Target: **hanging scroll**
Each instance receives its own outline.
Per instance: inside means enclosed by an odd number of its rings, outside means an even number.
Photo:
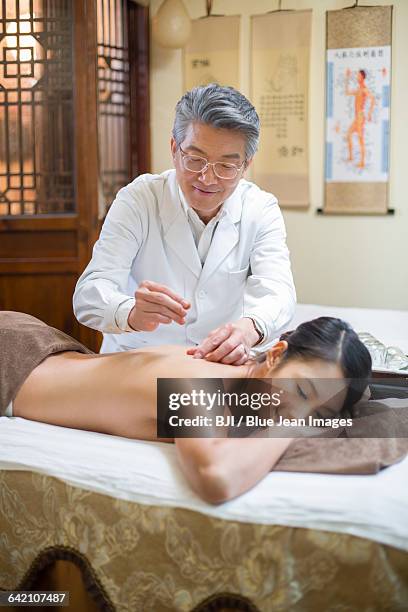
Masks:
[[[252,17],[251,49],[252,101],[259,113],[261,122],[261,134],[259,150],[254,159],[253,170],[253,178],[260,187],[275,194],[283,207],[307,207],[309,203],[308,138],[308,91],[311,24],[311,10],[303,11],[279,11],[269,14]]]
[[[240,16],[211,16],[194,20],[192,24],[192,33],[189,41],[184,49],[184,89],[189,90],[197,86],[214,82],[223,85],[231,86],[239,89],[239,46]]]
[[[327,12],[326,124],[325,177],[325,197],[324,212],[361,214],[386,213],[388,208],[390,107],[392,6],[363,7]]]

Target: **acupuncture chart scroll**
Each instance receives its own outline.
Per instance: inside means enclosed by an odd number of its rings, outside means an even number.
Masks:
[[[189,90],[197,86],[209,84],[214,82],[223,85],[232,86],[239,90],[239,57],[240,35],[240,16],[211,16],[194,20],[192,24],[192,33],[189,41],[184,49],[184,89]]]
[[[324,213],[350,214],[385,214],[388,210],[390,115],[392,14],[392,6],[358,7],[327,12],[326,105],[325,190]]]
[[[253,16],[251,22],[251,99],[258,111],[261,123],[261,132],[259,150],[254,159],[253,168],[253,179],[262,188],[277,196],[282,207],[307,207],[309,202],[308,133],[308,104],[310,57],[311,10],[301,11],[279,11],[263,15]]]

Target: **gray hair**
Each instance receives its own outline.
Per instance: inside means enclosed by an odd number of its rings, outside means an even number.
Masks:
[[[178,148],[184,140],[188,126],[193,122],[200,122],[218,128],[234,130],[243,134],[246,140],[245,151],[246,162],[252,158],[258,147],[260,124],[258,115],[254,107],[245,96],[234,88],[211,83],[207,85],[194,88],[184,94],[177,104],[173,129],[173,136]]]

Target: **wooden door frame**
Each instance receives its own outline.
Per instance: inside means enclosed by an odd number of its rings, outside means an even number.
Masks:
[[[97,238],[99,231],[98,208],[98,182],[99,178],[98,157],[98,126],[97,103],[97,27],[96,0],[74,0],[74,112],[75,168],[77,216],[77,271],[78,277],[90,260],[93,245]],[[93,330],[81,325],[79,331],[79,340],[94,350],[98,348],[99,343],[98,334]]]
[[[133,176],[149,172],[151,167],[150,126],[150,96],[149,92],[150,70],[150,32],[149,9],[136,3],[131,0],[127,0],[128,4],[128,29],[130,72],[130,111],[131,153],[130,166]]]
[[[77,165],[76,170],[76,191],[79,237],[80,241],[79,258],[79,269],[83,269],[90,259],[92,247],[98,235],[101,226],[98,217],[98,183],[99,177],[98,158],[97,81],[97,28],[96,0],[75,0],[74,30],[75,63],[74,72],[75,144]],[[123,0],[128,2],[128,30],[130,71],[130,165],[132,177],[150,171],[150,134],[149,55],[149,9],[129,0]]]
[[[93,245],[97,239],[101,225],[98,213],[98,183],[99,179],[98,156],[97,85],[97,27],[96,0],[75,0],[75,115],[76,119],[75,132],[77,171],[78,253],[79,275],[91,259]],[[130,166],[133,177],[150,171],[150,107],[149,84],[150,60],[150,32],[149,9],[129,0],[124,0],[128,5],[128,31],[130,86]],[[96,337],[94,330],[81,326],[80,331],[80,340],[95,350],[99,349],[100,339]],[[83,70],[83,62],[78,59],[83,57],[87,68]]]
[[[25,287],[41,286],[43,291],[48,276],[62,276],[58,291],[68,280],[70,288],[89,262],[101,225],[98,208],[99,169],[98,164],[97,65],[97,25],[96,0],[73,0],[73,50],[74,166],[73,170],[76,208],[72,213],[0,217],[0,245],[2,234],[8,238],[2,244],[10,245],[0,250],[0,280],[5,291],[0,296],[0,309],[16,309],[35,314],[53,324],[56,319],[63,330],[74,335],[93,350],[99,350],[100,334],[75,322],[72,308],[65,295],[59,316],[54,316],[59,298],[47,304],[47,295],[41,292],[41,300],[30,299]],[[129,2],[129,21],[131,112],[131,146],[129,151],[133,176],[150,170],[149,118],[149,12],[147,8]],[[47,251],[44,245],[49,238],[53,242],[53,250]],[[17,280],[19,288],[17,294],[13,288]]]

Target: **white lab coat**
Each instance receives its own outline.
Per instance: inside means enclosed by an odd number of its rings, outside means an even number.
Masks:
[[[193,345],[199,343],[216,327],[244,316],[253,316],[267,333],[264,341],[256,347],[257,351],[267,348],[293,316],[296,297],[290,265],[283,219],[275,197],[242,179],[233,193],[223,204],[225,211],[218,224],[205,262],[202,266],[188,221],[180,200],[179,189],[174,169],[158,175],[142,175],[120,190],[108,213],[99,238],[94,247],[92,259],[78,281],[73,300],[75,314],[80,322],[90,327],[105,332],[101,352],[116,352],[140,347],[144,345],[175,344]],[[130,332],[126,319],[134,303],[134,291],[143,280],[150,280],[164,284],[191,303],[184,327],[174,323],[159,326],[154,332]]]

